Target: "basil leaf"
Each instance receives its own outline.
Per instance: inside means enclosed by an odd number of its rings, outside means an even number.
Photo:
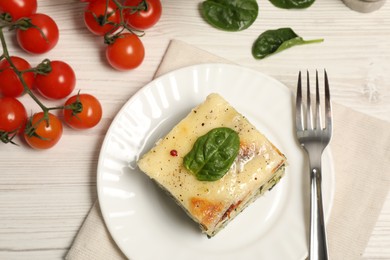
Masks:
[[[220,179],[227,173],[238,154],[239,150],[240,142],[238,134],[233,129],[223,127],[213,129],[206,134],[197,139],[192,149],[183,159],[183,163],[186,169],[192,172],[199,181],[215,181]]]
[[[301,37],[296,34],[291,28],[280,28],[275,30],[268,30],[264,32],[257,38],[252,47],[252,54],[254,58],[258,59],[262,59],[273,54],[277,53],[294,46],[299,45],[323,42],[323,39],[305,40]]]
[[[201,10],[204,18],[208,23],[217,28],[222,30],[229,31],[240,31],[245,29],[252,25],[256,19],[258,15],[258,5],[256,0],[207,0],[202,3],[202,8]]]
[[[274,6],[285,9],[302,9],[307,8],[313,4],[315,0],[269,0]]]

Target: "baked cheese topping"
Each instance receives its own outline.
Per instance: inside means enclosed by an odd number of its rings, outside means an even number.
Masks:
[[[286,160],[285,156],[243,116],[239,113],[219,95],[214,93],[209,95],[205,101],[194,109],[162,139],[158,141],[156,145],[139,160],[138,167],[175,198],[179,205],[185,209],[189,216],[199,223],[204,231],[210,236],[214,235],[220,222],[230,217],[230,213],[242,204],[246,204],[258,191],[265,183],[272,179],[274,174],[283,166]],[[216,181],[198,181],[194,175],[183,166],[183,158],[192,148],[196,140],[201,136],[218,127],[229,127],[238,133],[240,140],[240,147],[239,154],[228,172],[220,179]]]

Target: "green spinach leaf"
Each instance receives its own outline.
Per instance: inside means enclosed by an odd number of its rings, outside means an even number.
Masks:
[[[285,9],[302,9],[307,8],[313,4],[315,0],[270,0],[270,1],[274,6]]]
[[[201,9],[203,16],[207,22],[217,28],[227,31],[240,31],[245,29],[252,25],[256,19],[258,15],[258,5],[256,0],[207,0],[202,3],[202,9]]]
[[[254,43],[252,47],[252,54],[254,58],[258,59],[262,59],[268,56],[279,52],[289,48],[293,46],[307,44],[323,42],[323,39],[305,40],[301,37],[296,34],[291,28],[280,28],[275,30],[268,30],[262,33],[257,39]]]
[[[240,142],[238,134],[233,129],[223,127],[213,129],[206,134],[197,139],[192,149],[183,159],[183,164],[185,168],[192,172],[199,181],[215,181],[220,179],[227,173],[238,154],[239,150]]]

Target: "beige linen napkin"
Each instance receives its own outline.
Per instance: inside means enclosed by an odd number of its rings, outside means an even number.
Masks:
[[[336,187],[333,207],[328,225],[329,250],[331,259],[355,260],[361,258],[390,187],[390,123],[382,121],[352,110],[337,104],[333,104],[334,122],[334,133],[331,145],[336,175]],[[87,217],[66,257],[67,260],[90,259],[126,259],[113,241],[104,224],[98,203],[96,202]],[[179,41],[173,40],[170,44],[162,61],[155,75],[156,77],[165,73],[185,66],[203,63],[229,62],[211,54]]]

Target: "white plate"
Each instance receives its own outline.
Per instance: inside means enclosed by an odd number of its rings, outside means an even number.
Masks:
[[[214,64],[206,64],[184,68],[164,75],[145,86],[128,101],[117,115],[108,131],[102,147],[99,160],[97,181],[99,202],[105,222],[114,240],[126,256],[133,260],[183,260],[205,260],[298,259],[304,259],[307,254],[309,197],[309,179],[308,168],[303,152],[295,140],[293,118],[293,95],[289,89],[275,79],[255,71],[234,65]],[[208,94],[214,92],[219,93],[273,142],[286,156],[289,162],[285,176],[277,186],[246,209],[223,230],[209,240],[175,203],[136,167],[136,162],[139,157],[153,146],[155,141],[162,137],[194,107],[203,101]],[[326,151],[323,161],[324,207],[328,219],[334,192],[334,176],[330,152]]]

